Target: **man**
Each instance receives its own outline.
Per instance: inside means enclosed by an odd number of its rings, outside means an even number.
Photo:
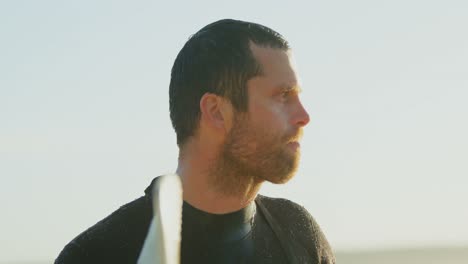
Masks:
[[[310,120],[299,99],[300,90],[296,74],[290,59],[290,50],[287,42],[279,33],[259,24],[233,20],[220,20],[201,29],[189,39],[178,55],[172,69],[169,93],[170,97],[170,116],[177,135],[177,142],[180,151],[177,172],[182,182],[184,202],[183,206],[181,256],[181,263],[335,263],[331,248],[316,222],[304,208],[288,200],[268,198],[257,194],[263,182],[285,183],[292,178],[298,166],[302,129]],[[65,247],[55,263],[135,263],[141,250],[152,215],[150,186],[146,190],[146,195],[124,206],[77,237]]]

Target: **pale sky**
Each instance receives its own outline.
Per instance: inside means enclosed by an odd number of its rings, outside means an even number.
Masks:
[[[0,228],[0,262],[31,260],[52,260],[71,239],[122,205],[139,197],[154,176],[176,170],[177,149],[168,111],[168,87],[170,70],[178,52],[189,36],[207,24],[222,18],[235,18],[264,24],[282,33],[291,43],[303,87],[302,100],[312,119],[304,134],[301,167],[294,180],[283,186],[264,185],[261,194],[287,198],[305,206],[322,227],[335,250],[419,246],[468,245],[468,104],[468,1],[462,0],[324,1],[213,1],[171,2],[115,1],[1,1],[0,6],[0,174],[1,223]]]

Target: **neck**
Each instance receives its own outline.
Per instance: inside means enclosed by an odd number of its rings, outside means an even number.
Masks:
[[[196,208],[209,213],[218,214],[223,214],[237,211],[247,206],[256,198],[262,182],[255,181],[255,179],[246,175],[237,175],[231,170],[227,173],[223,173],[224,170],[215,169],[219,154],[215,153],[211,154],[206,151],[197,151],[195,156],[184,151],[184,155],[180,155],[178,167],[176,173],[180,176],[182,184],[184,201]]]

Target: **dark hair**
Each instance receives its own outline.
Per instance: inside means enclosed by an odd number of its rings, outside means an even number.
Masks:
[[[257,63],[250,49],[250,42],[260,46],[289,50],[289,44],[279,33],[267,27],[254,23],[229,19],[225,19],[207,25],[189,38],[175,60],[171,73],[171,78],[169,90],[170,110],[171,121],[177,135],[177,145],[182,146],[191,135],[192,137],[198,127],[200,116],[200,109],[199,105],[201,97],[206,93],[212,93],[227,98],[232,104],[235,110],[243,112],[247,111],[248,94],[246,85],[248,80],[262,73],[261,65]]]

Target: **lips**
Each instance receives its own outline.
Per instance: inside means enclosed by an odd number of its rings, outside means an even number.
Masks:
[[[301,129],[298,130],[294,132],[296,133],[291,133],[287,138],[286,140],[287,144],[286,144],[288,148],[292,149],[292,150],[296,151],[300,149],[300,144],[299,142],[303,135],[303,130]]]
[[[289,142],[287,145],[288,147],[294,150],[296,150],[300,148],[300,143],[297,141],[292,141],[294,142]]]
[[[303,135],[303,131],[304,130],[300,129],[298,130],[293,133],[292,133],[287,137],[286,138],[286,142],[298,143],[301,139]]]

